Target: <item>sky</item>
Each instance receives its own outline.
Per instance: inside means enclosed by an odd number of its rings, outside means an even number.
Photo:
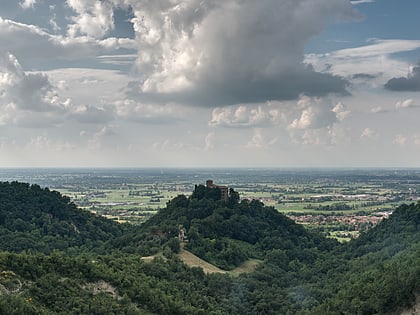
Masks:
[[[416,0],[171,0],[0,0],[0,167],[293,167],[420,167],[420,18],[420,1]]]

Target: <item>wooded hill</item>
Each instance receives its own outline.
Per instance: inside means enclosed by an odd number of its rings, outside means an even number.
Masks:
[[[122,225],[79,209],[71,203],[69,198],[61,195],[55,191],[51,191],[47,188],[44,189],[37,185],[31,185],[24,183],[13,182],[9,183],[0,183],[0,246],[1,250],[20,252],[25,250],[46,253],[50,253],[54,250],[67,250],[73,247],[91,249],[97,248],[110,239],[123,235],[131,227]]]
[[[331,314],[395,314],[414,303],[416,294],[420,294],[420,203],[400,206],[391,217],[350,243],[341,244],[305,229],[271,208],[257,201],[240,201],[236,192],[231,189],[228,202],[221,201],[216,189],[210,190],[198,185],[190,197],[181,195],[168,202],[168,206],[140,227],[121,225],[78,209],[66,197],[38,186],[15,183],[0,183],[0,309],[0,314]],[[177,236],[180,228],[185,228],[188,238],[185,249],[220,268],[229,270],[251,259],[261,261],[254,271],[236,276],[225,274],[205,274],[201,268],[187,266],[177,256],[180,246]],[[145,261],[141,257],[155,255],[153,261]]]

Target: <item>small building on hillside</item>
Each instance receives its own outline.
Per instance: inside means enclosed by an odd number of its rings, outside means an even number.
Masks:
[[[228,201],[228,187],[226,186],[217,185],[213,183],[213,180],[207,180],[206,183],[206,187],[209,188],[218,188],[221,192],[221,200],[226,201]]]
[[[180,224],[178,231],[178,239],[181,243],[188,242],[188,239],[186,229],[181,225]]]

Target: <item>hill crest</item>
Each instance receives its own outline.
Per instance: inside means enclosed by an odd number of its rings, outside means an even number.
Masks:
[[[49,253],[54,250],[65,250],[70,247],[79,246],[94,248],[111,238],[121,236],[126,227],[78,208],[72,203],[68,197],[62,196],[59,192],[50,190],[39,186],[16,182],[0,182],[0,249],[9,251],[20,252],[25,250]]]

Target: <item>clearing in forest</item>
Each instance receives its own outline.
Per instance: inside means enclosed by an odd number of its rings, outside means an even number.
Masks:
[[[235,269],[228,271],[223,270],[214,265],[209,263],[190,252],[181,247],[178,257],[187,265],[190,267],[198,267],[202,268],[205,273],[221,273],[228,274],[236,276],[242,273],[248,273],[254,271],[256,267],[261,261],[259,260],[253,259],[246,261]]]

